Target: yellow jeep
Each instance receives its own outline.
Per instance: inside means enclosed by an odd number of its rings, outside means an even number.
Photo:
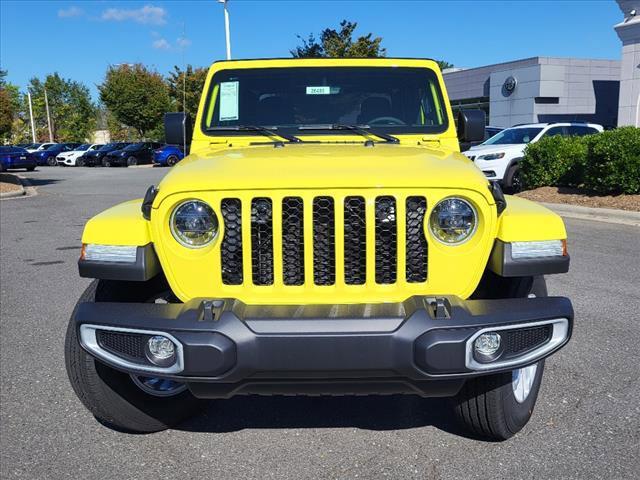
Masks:
[[[544,275],[567,272],[569,265],[564,224],[558,215],[528,200],[507,196],[459,151],[459,142],[482,139],[485,122],[483,111],[461,111],[455,124],[440,70],[431,59],[284,59],[215,62],[209,70],[194,127],[185,113],[165,115],[166,142],[185,145],[191,153],[140,199],[119,204],[90,219],[83,232],[79,275],[96,279],[81,297],[70,320],[66,341],[66,364],[73,388],[87,408],[102,422],[130,431],[151,432],[171,426],[197,411],[203,400],[245,394],[276,395],[415,394],[427,397],[454,397],[455,413],[474,434],[494,439],[507,439],[528,422],[538,394],[546,358],[568,343],[574,315],[568,298],[547,296]]]

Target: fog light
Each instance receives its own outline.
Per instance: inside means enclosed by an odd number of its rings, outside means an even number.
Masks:
[[[176,361],[175,347],[174,343],[166,337],[160,335],[156,335],[149,338],[145,349],[145,353],[148,360],[158,366],[164,367],[172,365]]]
[[[476,353],[485,357],[490,357],[496,354],[500,348],[501,338],[499,334],[494,332],[482,333],[475,341],[474,344],[474,349]]]

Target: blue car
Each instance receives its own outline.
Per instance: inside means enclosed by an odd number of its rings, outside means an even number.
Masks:
[[[33,171],[37,165],[35,161],[25,149],[23,148],[8,146],[0,146],[0,171],[5,171],[11,169],[15,169],[24,168],[28,171]]]
[[[58,144],[54,144],[42,151],[38,151],[31,153],[31,157],[34,158],[38,165],[42,165],[57,166],[57,160],[56,158],[60,153],[74,150],[74,149],[81,144],[77,143],[60,143]]]
[[[154,151],[153,164],[161,166],[167,166],[171,167],[184,158],[184,153],[182,147],[174,145],[164,145]]]

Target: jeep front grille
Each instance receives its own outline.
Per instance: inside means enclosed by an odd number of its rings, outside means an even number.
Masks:
[[[423,283],[427,281],[428,261],[428,246],[423,225],[428,205],[424,196],[395,197],[386,194],[368,198],[364,196],[319,196],[308,199],[296,196],[273,198],[263,196],[245,200],[226,198],[220,202],[224,231],[220,249],[222,283],[226,285],[242,285],[250,275],[252,285],[263,286],[277,285],[292,286],[312,285],[331,286],[338,282],[355,286],[373,282],[380,285],[394,284],[401,280],[408,283]],[[245,243],[251,246],[244,251],[249,258],[243,258]],[[399,252],[403,254],[399,263]],[[401,241],[404,248],[398,248]]]

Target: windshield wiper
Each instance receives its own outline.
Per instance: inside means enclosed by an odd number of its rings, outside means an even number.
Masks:
[[[266,136],[273,137],[279,137],[291,143],[299,143],[303,141],[299,138],[292,135],[281,133],[275,132],[276,128],[270,129],[262,126],[254,125],[240,125],[236,126],[222,126],[208,127],[205,131],[250,131],[260,133]]]
[[[303,125],[298,128],[300,130],[348,130],[361,135],[367,138],[373,136],[383,139],[386,143],[400,143],[400,141],[397,137],[383,133],[370,130],[368,125],[357,126],[359,125],[337,124],[319,124],[317,125]]]

